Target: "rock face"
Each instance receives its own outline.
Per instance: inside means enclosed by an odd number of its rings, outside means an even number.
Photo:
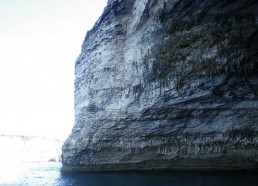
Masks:
[[[76,62],[75,71],[75,124],[71,134],[63,146],[63,171],[141,170],[184,169],[199,169],[203,170],[226,169],[258,169],[258,9],[258,2],[253,0],[232,1],[214,0],[109,0],[103,14],[96,23],[92,30],[87,33],[81,53]]]

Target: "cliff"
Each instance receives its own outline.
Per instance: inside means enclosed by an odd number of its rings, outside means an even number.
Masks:
[[[196,170],[227,170],[258,169],[258,22],[258,2],[253,0],[232,1],[210,0],[109,0],[106,8],[94,27],[87,34],[75,66],[75,124],[71,134],[63,146],[62,153],[63,171],[141,170],[187,169]]]

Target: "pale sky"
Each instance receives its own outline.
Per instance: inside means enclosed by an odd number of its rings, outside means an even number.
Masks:
[[[87,31],[93,26],[101,14],[106,4],[107,0],[0,0],[0,134],[31,135],[38,135],[53,138],[58,138],[65,139],[69,134],[74,124],[74,113],[73,96],[74,67],[75,61],[80,53],[82,43]]]

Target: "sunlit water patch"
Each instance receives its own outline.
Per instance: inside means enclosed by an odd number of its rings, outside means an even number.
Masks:
[[[2,166],[0,169],[0,185],[6,186],[9,185],[22,186],[26,185],[45,186],[50,186],[61,185],[60,180],[60,171],[61,165],[60,163],[52,162],[37,162],[33,163],[23,162],[16,162],[16,164],[12,163],[8,165]]]

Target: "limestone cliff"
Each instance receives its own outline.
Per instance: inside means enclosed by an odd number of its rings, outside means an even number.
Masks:
[[[75,124],[71,134],[63,146],[63,171],[82,170],[87,171],[114,170],[201,169],[205,170],[224,169],[258,169],[258,9],[258,3],[254,0],[228,1],[222,0],[109,0],[103,14],[92,29],[87,34],[75,66]]]

